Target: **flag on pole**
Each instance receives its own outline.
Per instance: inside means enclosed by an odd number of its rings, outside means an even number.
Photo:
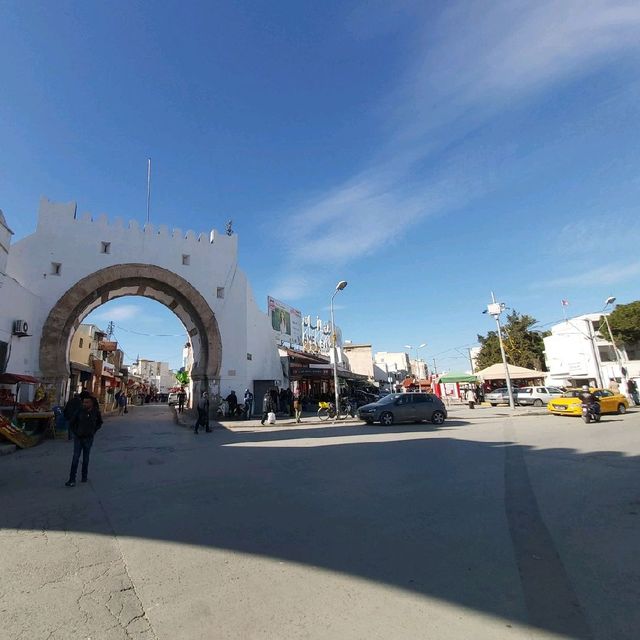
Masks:
[[[562,298],[561,303],[563,307],[569,306],[569,304],[568,300]]]

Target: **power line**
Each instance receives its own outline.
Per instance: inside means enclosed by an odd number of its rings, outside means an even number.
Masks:
[[[133,330],[123,327],[119,325],[113,325],[126,332],[141,336],[148,337],[184,337],[187,335],[186,331],[182,333],[178,334],[158,334],[146,333]]]

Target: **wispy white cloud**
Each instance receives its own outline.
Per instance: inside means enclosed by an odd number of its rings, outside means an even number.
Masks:
[[[563,287],[570,288],[584,288],[601,286],[623,282],[640,275],[640,261],[630,263],[612,263],[580,272],[573,275],[566,276],[540,281],[531,286],[534,288],[555,288],[559,289]]]
[[[108,310],[103,311],[97,310],[91,317],[92,320],[97,321],[120,321],[134,318],[140,315],[140,308],[134,304],[119,304],[121,305],[111,304]]]
[[[330,263],[337,265],[369,255],[382,245],[397,241],[425,217],[460,207],[492,187],[492,157],[470,162],[462,152],[439,171],[420,174],[419,167],[441,149],[448,147],[479,124],[519,101],[539,95],[563,80],[578,77],[611,60],[612,56],[640,46],[640,3],[598,0],[542,0],[531,2],[509,0],[501,2],[451,2],[441,14],[427,16],[422,4],[409,3],[403,17],[412,12],[418,25],[410,51],[412,61],[385,103],[371,107],[380,117],[384,139],[374,159],[357,174],[296,207],[286,217],[292,241],[285,247],[287,260],[283,273],[287,274],[275,288],[284,299],[304,296],[314,271]],[[368,19],[363,26],[364,36],[375,36],[382,21]]]

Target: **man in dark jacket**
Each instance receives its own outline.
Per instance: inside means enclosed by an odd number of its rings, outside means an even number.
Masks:
[[[238,399],[234,390],[233,389],[225,399],[228,404],[228,413],[230,417],[235,417],[237,413],[238,407]]]
[[[275,412],[275,409],[273,400],[271,390],[265,392],[263,399],[263,412],[261,420],[261,424],[264,425],[265,419],[266,421],[268,417],[268,413]]]
[[[74,451],[71,466],[69,480],[65,483],[67,487],[74,487],[76,483],[76,477],[80,456],[82,453],[82,469],[81,482],[87,482],[90,453],[95,433],[102,426],[103,420],[96,399],[87,392],[83,392],[80,397],[82,404],[69,418],[70,429],[74,439]]]

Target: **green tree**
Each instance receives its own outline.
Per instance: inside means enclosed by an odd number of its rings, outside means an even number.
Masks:
[[[177,372],[176,372],[175,376],[180,385],[183,386],[189,384],[189,373],[183,368],[182,368]]]
[[[637,301],[622,305],[617,305],[608,317],[609,324],[615,341],[618,344],[633,345],[640,342],[640,301]],[[600,325],[600,332],[606,340],[610,340],[611,338],[605,322],[603,320]]]
[[[503,326],[503,340],[507,362],[514,365],[539,370],[545,370],[543,337],[547,334],[531,330],[532,326],[536,324],[536,319],[528,315],[521,315],[517,311],[513,311],[507,315],[505,324]],[[497,331],[489,331],[486,336],[477,335],[481,348],[477,360],[477,369],[482,369],[502,361]]]

